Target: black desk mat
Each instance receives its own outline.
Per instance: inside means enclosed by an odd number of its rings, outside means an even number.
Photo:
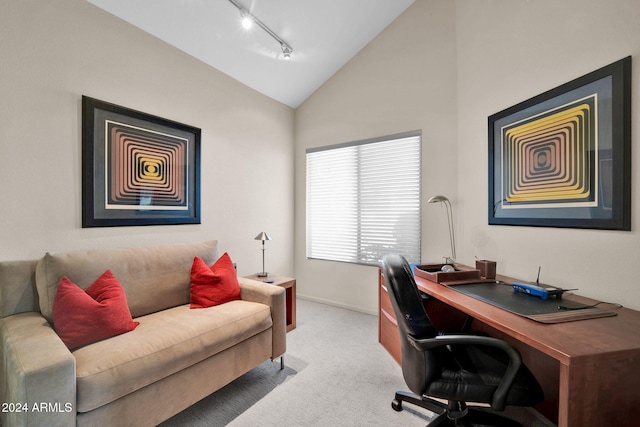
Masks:
[[[550,297],[546,300],[523,293],[514,292],[511,285],[503,282],[478,283],[447,285],[452,289],[518,315],[543,323],[557,323],[603,317],[616,316],[615,312],[602,309],[563,298]]]

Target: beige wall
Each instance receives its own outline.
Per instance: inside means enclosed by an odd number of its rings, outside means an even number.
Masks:
[[[436,194],[445,194],[455,200],[457,174],[456,117],[456,67],[454,3],[449,1],[419,0],[296,110],[296,254],[296,270],[299,296],[372,313],[377,311],[377,268],[317,260],[307,260],[305,254],[305,150],[309,148],[422,129],[423,133],[423,259],[439,260],[449,253],[446,214],[438,205],[425,205],[429,197]],[[447,244],[433,244],[433,239]]]
[[[458,199],[457,212],[461,260],[471,262],[475,257],[495,259],[501,272],[531,280],[535,279],[538,266],[542,267],[541,280],[566,288],[579,288],[579,293],[604,301],[614,301],[640,310],[640,227],[638,198],[640,187],[638,168],[640,161],[638,115],[640,108],[640,80],[637,72],[640,68],[640,2],[625,0],[516,0],[458,0],[456,5],[458,52]],[[487,171],[487,116],[629,55],[633,55],[632,102],[632,232],[496,226],[488,227],[486,210],[487,186],[485,178]]]
[[[630,54],[636,70],[640,46],[640,3],[622,0],[419,0],[295,111],[262,95],[84,1],[5,0],[0,15],[0,259],[36,258],[46,251],[181,242],[217,238],[238,264],[242,275],[261,270],[260,245],[252,237],[266,229],[275,239],[267,245],[267,270],[297,275],[299,295],[368,312],[377,311],[376,268],[305,259],[305,149],[418,129],[423,129],[423,202],[433,194],[445,194],[454,202],[459,260],[471,264],[475,256],[497,260],[499,272],[531,279],[540,264],[543,280],[565,287],[579,287],[582,294],[640,309],[638,216],[635,207],[640,186],[635,168],[632,173],[633,232],[490,226],[486,223],[486,119],[491,114]],[[202,225],[81,229],[81,98],[82,94],[202,128]],[[449,252],[445,212],[438,205],[423,205],[423,261],[439,260]],[[639,111],[638,84],[633,82],[633,111]],[[635,120],[632,129],[633,146],[638,145],[638,126]],[[638,165],[640,150],[633,149],[632,164]]]
[[[0,15],[0,259],[38,258],[45,252],[102,247],[117,247],[219,239],[222,251],[228,251],[243,275],[262,270],[260,243],[252,239],[261,231],[268,231],[274,240],[267,243],[267,269],[293,275],[293,160],[294,110],[249,89],[236,81],[85,1],[79,0],[42,1],[32,0],[3,0]],[[202,132],[202,225],[191,225],[81,229],[81,98],[82,94],[201,128]]]
[[[425,205],[426,198],[439,193],[449,196],[454,206],[458,260],[471,265],[477,257],[497,260],[498,272],[533,281],[540,265],[543,281],[567,288],[577,287],[583,295],[640,309],[640,236],[636,202],[640,185],[635,168],[632,173],[633,232],[494,226],[487,226],[487,116],[631,54],[634,58],[634,70],[640,68],[640,2],[624,0],[419,0],[296,110],[296,271],[300,296],[370,312],[377,311],[376,268],[305,259],[304,149],[416,129],[423,129],[423,262],[439,261],[449,250],[445,213],[436,205]],[[634,75],[632,111],[640,111],[638,81]],[[633,120],[631,145],[636,147],[639,137],[638,120]],[[640,150],[633,149],[633,165],[640,164]]]

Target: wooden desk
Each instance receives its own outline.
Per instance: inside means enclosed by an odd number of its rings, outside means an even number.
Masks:
[[[640,412],[640,312],[624,308],[616,310],[618,316],[554,324],[541,324],[501,309],[420,277],[416,277],[416,282],[421,291],[435,298],[426,304],[427,311],[437,328],[444,331],[458,331],[467,316],[473,317],[472,329],[486,332],[492,336],[503,339],[518,348],[526,364],[541,384],[545,393],[545,401],[535,408],[541,413],[561,427],[608,426],[637,426]],[[383,275],[379,276],[379,341],[399,363],[401,356],[397,326],[388,297]],[[566,295],[565,299],[572,299],[589,304],[592,300],[574,295]],[[516,280],[501,276],[497,278],[510,283]]]

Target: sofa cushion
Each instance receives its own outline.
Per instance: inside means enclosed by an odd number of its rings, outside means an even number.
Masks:
[[[136,328],[139,322],[133,322],[122,287],[111,271],[107,270],[90,285],[86,290],[82,290],[65,276],[61,279],[53,303],[52,312],[55,330],[67,347],[72,350],[81,346],[130,331]]]
[[[87,412],[92,410],[184,369],[270,328],[272,324],[270,309],[267,305],[241,300],[236,300],[218,306],[196,310],[191,310],[188,304],[133,319],[141,323],[136,329],[128,333],[85,346],[73,352],[76,362],[77,390],[77,412]],[[202,374],[216,376],[215,371]]]
[[[41,313],[52,324],[52,305],[60,279],[65,276],[84,289],[104,271],[110,269],[120,282],[125,292],[130,311],[134,318],[165,309],[189,303],[190,289],[190,272],[194,256],[198,256],[210,265],[218,258],[217,241],[170,245],[161,245],[132,248],[78,251],[62,253],[47,253],[36,265],[36,282]]]
[[[205,308],[225,303],[234,300],[240,299],[240,288],[237,277],[237,273],[229,256],[226,252],[210,267],[200,258],[195,256],[191,271],[191,308]]]

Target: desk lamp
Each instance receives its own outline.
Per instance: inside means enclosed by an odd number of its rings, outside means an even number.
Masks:
[[[439,202],[447,208],[447,215],[448,219],[449,233],[451,249],[451,258],[447,257],[447,264],[450,260],[451,264],[455,261],[456,257],[455,240],[454,233],[453,218],[452,213],[451,204],[448,198],[439,194],[428,199],[427,203],[434,203]]]
[[[262,272],[256,274],[258,278],[259,277],[266,277],[269,275],[268,274],[265,269],[265,241],[270,240],[272,240],[270,236],[265,232],[260,232],[255,238],[255,240],[261,240],[262,242]]]

